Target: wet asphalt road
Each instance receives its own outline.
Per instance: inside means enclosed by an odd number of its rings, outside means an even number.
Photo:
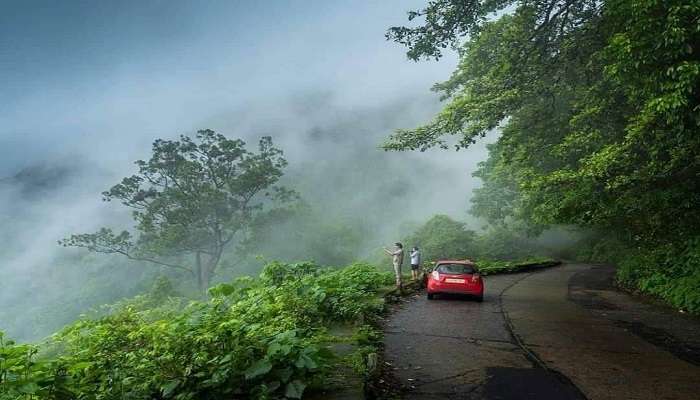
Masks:
[[[402,304],[389,319],[385,331],[385,358],[397,379],[406,387],[405,398],[412,399],[700,399],[700,366],[679,358],[668,349],[654,344],[619,321],[630,317],[638,323],[654,319],[648,313],[663,314],[655,309],[646,313],[626,308],[637,301],[610,288],[600,288],[595,282],[600,273],[591,265],[565,265],[532,273],[494,276],[486,278],[486,292],[483,304],[464,298],[440,298],[428,301],[423,293]],[[605,312],[582,303],[581,292],[607,298]],[[700,335],[700,324],[697,320],[677,321],[691,335]]]
[[[482,303],[459,297],[440,297],[430,301],[421,293],[395,313],[389,321],[385,333],[385,360],[391,364],[395,374],[408,389],[406,398],[417,399],[563,399],[581,399],[577,390],[559,377],[536,365],[519,346],[509,331],[501,309],[501,293],[523,279],[527,275],[502,275],[486,278],[486,292]]]

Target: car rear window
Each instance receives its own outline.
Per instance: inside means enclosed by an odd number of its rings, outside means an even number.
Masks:
[[[476,271],[474,266],[462,264],[439,264],[436,269],[439,273],[452,274],[474,274]]]

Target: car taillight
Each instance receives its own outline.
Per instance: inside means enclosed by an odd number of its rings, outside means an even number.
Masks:
[[[440,276],[438,271],[433,271],[432,274],[432,279],[438,281],[440,280]]]
[[[481,275],[476,274],[472,275],[472,281],[475,282],[476,282],[480,280],[480,276]]]

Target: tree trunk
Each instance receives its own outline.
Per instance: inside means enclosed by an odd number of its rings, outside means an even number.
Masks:
[[[210,257],[206,262],[202,260],[202,253],[197,251],[196,256],[196,270],[198,282],[198,287],[201,293],[206,293],[209,288],[211,283],[211,279],[217,267],[221,257],[219,251],[217,251],[214,256],[210,256]]]
[[[200,293],[205,294],[209,287],[210,281],[210,275],[208,272],[208,266],[204,265],[201,252],[196,252],[196,271],[198,288]]]
[[[199,271],[199,286],[200,292],[206,294],[207,290],[208,290],[210,285],[211,275],[208,268],[206,266],[202,266]]]

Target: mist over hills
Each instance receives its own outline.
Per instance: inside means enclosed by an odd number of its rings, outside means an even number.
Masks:
[[[108,172],[77,158],[46,160],[25,167],[0,180],[0,279],[3,283],[3,289],[0,293],[0,322],[14,338],[27,340],[38,339],[54,331],[91,308],[123,296],[132,295],[143,289],[140,268],[108,257],[103,258],[59,247],[56,241],[71,230],[96,224],[107,219],[119,219],[108,209],[100,209],[98,182],[110,176]],[[116,260],[119,268],[114,268]]]
[[[280,223],[260,238],[253,254],[246,261],[223,270],[218,281],[243,273],[256,273],[263,262],[253,256],[291,261],[310,260],[333,264],[370,256],[380,247],[405,236],[411,228],[437,212],[465,220],[468,196],[477,182],[468,176],[478,162],[486,156],[482,146],[456,154],[441,152],[415,153],[387,153],[379,149],[380,142],[395,128],[413,125],[429,117],[439,105],[433,97],[400,98],[378,107],[359,107],[341,104],[334,96],[309,95],[279,102],[271,114],[267,105],[255,105],[203,120],[200,126],[189,131],[171,132],[160,137],[167,139],[208,127],[230,137],[242,137],[253,149],[261,135],[271,135],[289,162],[282,183],[299,192],[306,210]],[[4,289],[0,295],[0,324],[13,337],[26,340],[39,338],[50,333],[88,309],[147,290],[156,275],[171,272],[150,265],[58,246],[56,241],[74,233],[91,232],[104,225],[120,230],[132,227],[128,211],[113,202],[103,203],[100,193],[135,171],[134,160],[149,156],[149,145],[121,155],[118,163],[97,146],[73,144],[70,155],[36,161],[7,173],[0,181],[0,237],[2,241],[0,271]]]

